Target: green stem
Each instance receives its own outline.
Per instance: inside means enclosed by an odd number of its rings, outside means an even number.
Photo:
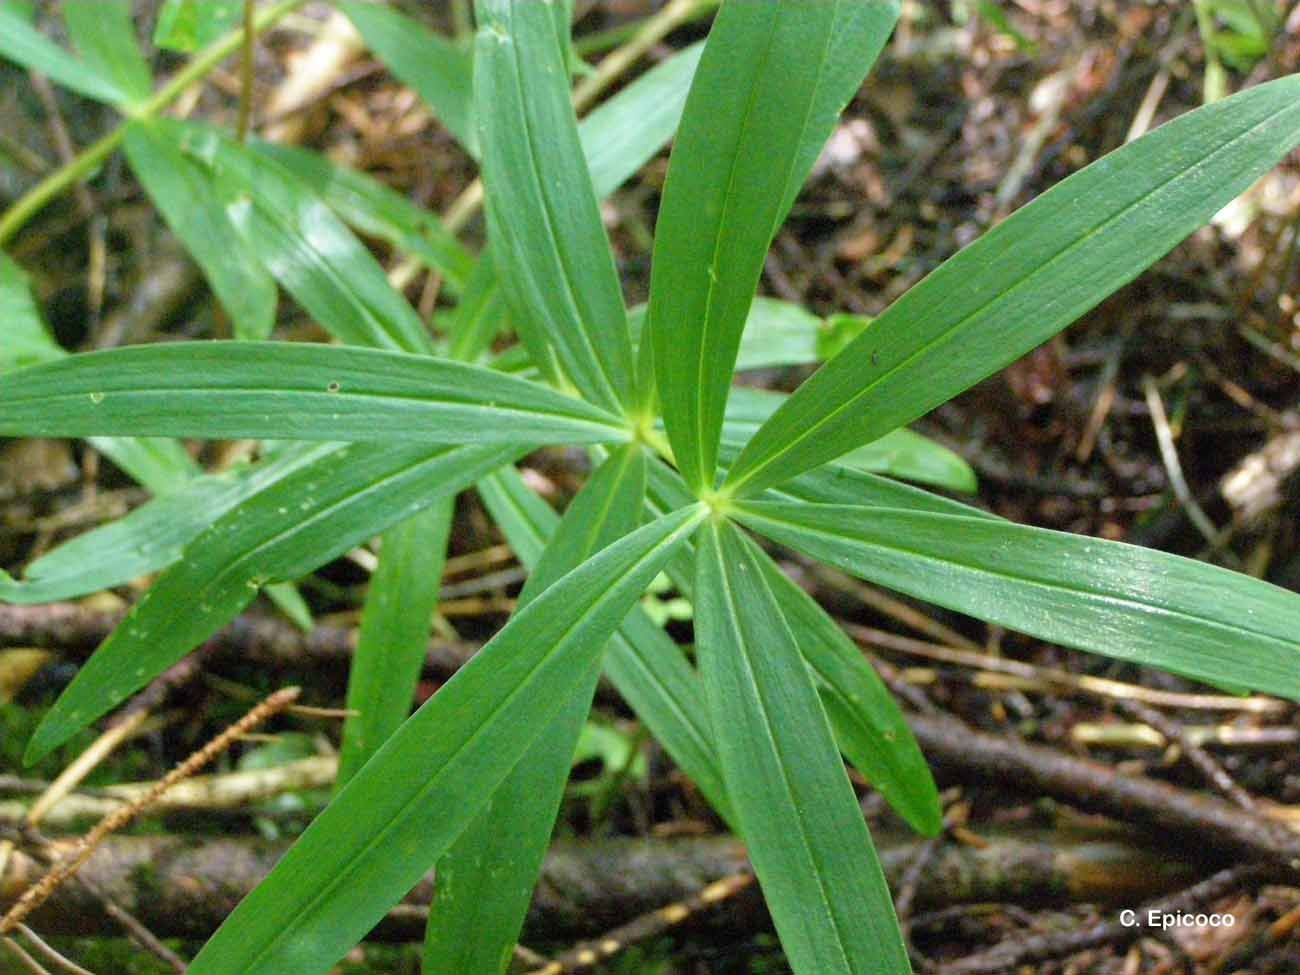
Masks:
[[[634,418],[634,432],[637,439],[653,452],[657,454],[671,465],[675,466],[676,462],[671,446],[666,437],[654,427],[655,418],[650,416]]]
[[[251,121],[255,78],[255,62],[257,30],[255,12],[255,0],[244,0],[243,15],[243,32],[241,66],[241,82],[237,121],[237,140],[242,144],[246,142]]]
[[[451,9],[454,37],[461,42],[472,41],[472,36],[474,31],[472,14],[470,8],[470,0],[452,0]]]
[[[7,243],[34,215],[67,189],[86,178],[119,146],[124,138],[126,122],[88,147],[33,188],[13,205],[0,219],[0,245]],[[146,119],[154,117],[170,105],[193,84],[204,77],[242,45],[245,33],[241,27],[220,39],[198,54],[149,98],[128,109],[130,119]],[[307,0],[282,0],[256,17],[255,32],[263,32],[295,9],[303,5]]]
[[[581,114],[605,89],[628,71],[630,67],[666,36],[678,27],[705,14],[718,4],[718,0],[672,0],[663,10],[644,21],[632,37],[600,62],[593,73],[581,81],[574,90],[573,101],[576,110]]]
[[[1220,60],[1215,45],[1216,33],[1214,15],[1208,0],[1194,0],[1194,6],[1198,27],[1205,53],[1205,69],[1203,101],[1207,104],[1220,100],[1227,95],[1227,77],[1226,70]]]

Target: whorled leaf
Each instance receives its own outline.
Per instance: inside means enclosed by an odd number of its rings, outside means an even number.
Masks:
[[[369,47],[402,83],[413,89],[432,110],[435,116],[472,156],[478,157],[478,139],[473,118],[473,60],[471,51],[462,49],[450,40],[429,30],[416,20],[389,7],[363,0],[338,0],[339,9],[348,16]]]
[[[242,469],[194,477],[184,485],[137,508],[124,517],[65,542],[31,563],[19,583],[0,576],[0,603],[37,604],[76,598],[126,583],[172,564],[190,541],[213,522],[275,482],[338,448],[336,444],[317,444],[305,450],[293,450]]]
[[[378,566],[371,577],[350,668],[346,704],[349,715],[343,728],[336,788],[342,788],[408,717],[428,650],[430,628],[440,589],[454,505],[450,496],[383,533]]]
[[[523,448],[508,446],[433,447],[400,443],[381,445],[349,445],[333,450],[276,482],[220,518],[187,545],[178,562],[162,574],[77,675],[39,725],[28,744],[25,758],[33,762],[125,699],[226,624],[251,601],[258,589],[266,584],[298,578],[405,517],[410,517],[442,497],[449,497],[484,474],[523,452]]]
[[[324,155],[297,147],[252,140],[249,145],[254,152],[272,159],[313,192],[351,226],[365,234],[384,240],[442,273],[449,290],[458,294],[464,290],[475,264],[473,257],[435,215],[364,173],[335,163]]]
[[[114,105],[128,104],[133,98],[116,81],[64,50],[46,36],[21,14],[16,4],[0,3],[0,56],[27,68],[44,74],[57,84],[92,99]]]
[[[1300,644],[1295,623],[1300,616],[1300,596],[1270,584],[1200,562],[1130,545],[1017,525],[997,519],[883,508],[754,500],[736,503],[735,518],[767,537],[882,586],[1057,643],[1215,683],[1253,688],[1300,699]]]
[[[655,238],[648,323],[665,423],[682,476],[695,492],[713,490],[720,429],[740,338],[770,242],[838,114],[856,90],[891,31],[899,10],[894,2],[837,0],[816,4],[725,3],[716,18],[690,92],[669,169]]]
[[[402,897],[463,830],[580,683],[598,666],[601,648],[677,544],[697,526],[704,512],[691,507],[657,520],[612,545],[550,587],[518,614],[395,734],[304,833],[267,878],[236,909],[190,965],[190,975],[318,975],[326,971]]]
[[[667,752],[724,819],[731,816],[714,750],[698,676],[674,641],[639,607],[633,609],[610,641],[604,661],[607,677]],[[508,467],[479,482],[478,491],[518,557],[528,566],[534,563],[558,525],[559,518],[513,469]]]
[[[434,347],[422,320],[405,299],[393,289],[378,262],[320,196],[275,159],[255,151],[215,128],[159,119],[152,124],[186,154],[211,170],[213,181],[225,197],[227,218],[240,234],[246,248],[327,331],[346,343],[418,353],[431,353]]]
[[[562,708],[494,792],[488,804],[437,863],[435,896],[430,912],[424,959],[425,972],[457,972],[466,975],[497,975],[514,947],[531,899],[560,806],[578,738],[589,713],[599,670],[595,670],[568,692]],[[629,444],[615,450],[574,498],[520,593],[518,607],[521,611],[546,588],[634,529],[641,520],[645,493],[646,463],[641,445]]]
[[[700,533],[695,591],[697,651],[725,781],[748,852],[792,969],[822,975],[909,975],[910,967],[885,879],[795,633],[757,557],[757,549],[729,521],[710,520]]]
[[[270,334],[275,322],[278,294],[275,280],[247,248],[225,212],[224,202],[207,169],[181,151],[175,140],[173,130],[164,130],[146,121],[133,121],[127,126],[124,148],[134,173],[166,221],[202,269],[215,294],[233,322],[235,337],[243,339],[266,339]]]
[[[128,347],[76,355],[0,377],[0,436],[149,435],[297,440],[422,441],[427,443],[554,442],[590,443],[627,440],[624,425],[597,408],[534,383],[479,366],[396,352],[298,343],[256,343],[205,341]]]
[[[479,0],[474,82],[480,138],[492,250],[507,301],[536,361],[540,361],[542,341],[552,346],[568,378],[590,402],[616,412],[628,410],[635,401],[633,357],[621,290],[580,141],[569,93],[568,74],[549,4],[517,4],[502,0]]]
[[[1300,141],[1300,74],[1256,86],[1218,103],[1199,108],[1114,151],[1046,192],[949,260],[898,300],[810,379],[759,430],[730,469],[726,492],[747,496],[873,440],[918,417],[1037,346],[1139,274],[1249,186]]]

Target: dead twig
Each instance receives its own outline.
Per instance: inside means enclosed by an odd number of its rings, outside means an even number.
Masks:
[[[212,776],[195,776],[175,785],[153,802],[149,812],[160,815],[176,811],[199,812],[228,812],[248,808],[289,792],[329,788],[336,779],[337,757],[321,755],[267,768],[235,771]],[[74,823],[100,819],[138,800],[155,788],[156,782],[118,784],[65,797],[45,813],[44,822],[51,829],[66,828]],[[0,825],[19,825],[25,820],[25,810],[20,802],[0,802]]]
[[[18,930],[38,952],[53,964],[72,975],[94,975],[86,969],[72,961],[51,946],[25,925],[19,925]]]
[[[148,711],[138,710],[125,720],[119,722],[102,734],[71,763],[63,771],[49,786],[28,811],[26,818],[27,823],[33,826],[38,825],[49,811],[67,796],[100,764],[120,745],[134,735],[148,716]]]
[[[1143,389],[1156,435],[1158,447],[1173,491],[1191,521],[1213,550],[1220,550],[1222,539],[1220,530],[1210,519],[1195,498],[1185,478],[1168,418],[1155,381],[1149,375],[1143,378]]]
[[[105,930],[96,902],[77,883],[84,877],[159,934],[201,941],[225,919],[238,901],[266,877],[288,845],[242,837],[111,836],[72,883],[60,889],[37,915],[43,932],[90,935]],[[1066,841],[1037,831],[991,834],[983,849],[955,843],[938,848],[918,879],[915,903],[922,910],[959,903],[1000,902],[1038,904],[1060,901],[1066,896],[1114,905],[1159,896],[1196,879],[1198,868],[1177,851],[1146,850],[1125,834],[1107,830]],[[666,840],[559,841],[549,849],[524,930],[524,938],[602,938],[634,919],[654,914],[667,904],[689,901],[712,883],[749,871],[744,849],[733,837],[709,837]],[[372,936],[378,941],[407,941],[421,938],[434,885],[430,875],[383,921]],[[700,924],[729,932],[762,930],[767,920],[757,893],[715,902],[713,913],[693,915]],[[921,845],[884,832],[877,837],[882,868],[895,890]],[[17,854],[6,875],[0,875],[0,902],[6,902],[39,878],[39,866],[27,855]]]
[[[11,937],[6,936],[2,939],[4,944],[26,969],[36,975],[52,975],[46,969]]]
[[[250,613],[242,615],[210,639],[199,652],[217,657],[233,657],[269,666],[300,665],[306,663],[347,663],[355,647],[355,629],[319,623],[308,634],[282,619]],[[57,648],[71,653],[90,654],[125,616],[125,612],[103,612],[78,603],[53,603],[42,605],[0,605],[0,644]],[[431,639],[425,665],[432,675],[446,680],[478,649],[474,643]]]
[[[1260,715],[1277,715],[1287,712],[1289,705],[1279,699],[1258,695],[1244,697],[1212,694],[1196,694],[1166,691],[1088,675],[1080,675],[971,650],[962,649],[903,636],[841,620],[840,626],[860,644],[990,672],[1005,674],[1031,681],[1045,689],[1064,690],[1111,700],[1132,700],[1155,706],[1201,710],[1237,711]]]
[[[1253,812],[1257,809],[1254,800],[1209,753],[1193,740],[1182,725],[1156,710],[1139,703],[1130,701],[1120,701],[1119,706],[1135,718],[1149,725],[1171,742],[1176,744],[1186,758],[1205,778],[1213,787],[1243,809]]]

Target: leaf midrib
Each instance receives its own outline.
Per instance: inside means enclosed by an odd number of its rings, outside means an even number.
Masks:
[[[150,386],[146,388],[108,389],[104,391],[104,399],[162,396],[202,399],[242,395],[252,397],[288,396],[308,398],[330,403],[354,402],[363,404],[370,400],[404,402],[415,408],[487,411],[521,419],[538,418],[556,419],[626,433],[625,429],[612,415],[588,416],[580,412],[561,412],[558,407],[542,408],[509,407],[467,399],[420,397],[409,394],[371,390],[356,392],[332,392],[315,389],[287,387],[211,387],[207,388]],[[55,406],[63,402],[80,402],[87,396],[86,392],[60,393],[4,399],[4,406],[11,407]],[[573,400],[585,410],[605,412],[581,400]],[[544,396],[550,390],[542,390]]]
[[[758,67],[753,76],[755,80],[749,91],[739,133],[729,165],[722,211],[719,216],[712,252],[706,274],[708,281],[696,366],[696,389],[699,400],[696,416],[696,455],[699,466],[700,488],[711,489],[716,473],[707,462],[705,407],[712,405],[706,391],[709,387],[706,381],[706,350],[714,329],[712,325],[714,300],[722,286],[718,263],[723,239],[729,223],[728,218],[736,201],[734,190],[742,149],[746,143],[754,108],[779,27],[779,11],[770,25]]]
[[[219,593],[229,590],[237,591],[257,574],[249,574],[249,563],[297,534],[310,529],[313,524],[364,498],[367,494],[384,489],[390,484],[409,475],[415,469],[433,460],[445,459],[445,455],[455,452],[457,448],[449,448],[421,458],[388,475],[371,481],[340,498],[330,505],[312,512],[306,519],[297,522],[273,536],[239,552],[226,561],[225,567],[197,590],[199,594]],[[166,615],[160,623],[160,628],[166,631],[173,629],[187,614],[189,603]],[[146,604],[143,600],[132,611],[123,625],[126,632],[130,632],[130,623],[139,609]],[[214,529],[210,529],[193,539],[190,544],[198,542]],[[328,454],[322,459],[335,457],[336,451]]]

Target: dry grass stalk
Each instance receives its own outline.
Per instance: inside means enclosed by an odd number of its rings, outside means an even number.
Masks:
[[[109,814],[93,829],[78,841],[77,845],[35,886],[29,889],[0,921],[0,934],[12,930],[45,901],[69,877],[82,867],[105,838],[125,826],[153,804],[171,786],[190,777],[225,751],[236,739],[292,704],[301,693],[301,688],[291,687],[274,693],[184,761],[156,783],[150,790],[129,805]]]

